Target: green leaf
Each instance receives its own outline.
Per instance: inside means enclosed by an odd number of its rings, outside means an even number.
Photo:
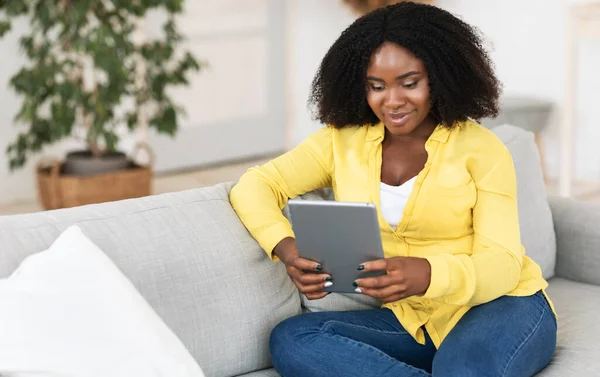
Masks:
[[[18,136],[16,141],[10,144],[7,148],[7,154],[9,158],[9,167],[11,171],[13,171],[24,166],[26,162],[27,158],[27,153],[29,144],[27,139],[27,135],[22,133],[18,135]]]
[[[202,62],[202,66],[190,52],[186,52],[182,61],[181,66],[182,70],[186,71],[190,70],[199,71],[202,67],[206,67],[207,63]]]
[[[50,13],[50,9],[47,5],[45,1],[40,1],[35,5],[34,12],[34,18],[35,22],[43,31],[45,33],[53,26],[54,22],[52,18]]]
[[[38,105],[35,101],[27,100],[23,102],[19,111],[13,120],[18,121],[30,122],[35,118],[37,114]]]
[[[2,20],[1,22],[0,20],[0,38],[4,36],[5,34],[11,30],[11,25],[10,21],[6,21]]]
[[[34,48],[34,41],[33,36],[29,35],[25,35],[20,38],[19,43],[21,48],[27,55],[30,58],[34,56],[35,49]]]
[[[0,4],[0,9],[4,10],[9,17],[14,18],[25,14],[28,12],[31,1],[29,0],[3,0]]]
[[[165,3],[165,7],[169,13],[179,13],[183,12],[183,0],[166,0]]]
[[[128,129],[131,131],[135,130],[136,127],[138,122],[138,116],[137,112],[135,112],[127,114],[126,118]]]
[[[175,19],[172,17],[170,17],[163,27],[163,31],[165,32],[166,37],[169,44],[177,43],[183,40],[183,36],[178,32],[176,28]]]
[[[66,100],[74,99],[75,95],[76,88],[72,82],[62,82],[64,83],[57,84],[55,88],[57,94],[61,97],[63,101],[68,101]]]
[[[51,110],[52,120],[55,126],[52,127],[53,133],[53,141],[67,136],[71,134],[73,126],[76,120],[76,109],[67,102],[60,101],[52,103]]]
[[[47,41],[41,44],[37,50],[37,57],[39,60],[43,60],[47,58],[49,56],[52,45]]]
[[[151,86],[152,94],[153,98],[159,101],[164,100],[165,96],[165,89],[169,80],[168,76],[162,72],[155,76],[151,82]]]
[[[172,136],[176,134],[177,128],[177,114],[173,106],[167,106],[158,114],[150,120],[150,125],[156,127],[159,133],[167,134]]]
[[[174,52],[173,46],[168,44],[155,41],[156,42],[147,43],[141,47],[141,55],[151,64],[157,67],[162,67],[166,61],[168,61],[172,56]]]
[[[106,150],[111,151],[116,151],[119,138],[118,137],[114,132],[110,131],[104,131],[103,135],[106,147]]]
[[[54,141],[54,131],[49,120],[45,119],[37,119],[33,121],[31,128],[29,144],[29,149],[35,152],[40,151],[43,145]]]

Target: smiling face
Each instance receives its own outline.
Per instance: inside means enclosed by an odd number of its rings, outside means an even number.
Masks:
[[[390,135],[405,136],[419,134],[421,130],[431,132],[435,124],[429,115],[431,107],[428,77],[425,66],[421,60],[417,58],[408,50],[394,43],[386,42],[379,47],[371,57],[367,71],[367,102],[374,113],[385,126]]]

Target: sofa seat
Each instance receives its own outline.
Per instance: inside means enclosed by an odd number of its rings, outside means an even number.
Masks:
[[[600,306],[600,286],[580,283],[560,278],[552,278],[549,283],[548,293],[554,304],[558,315],[558,334],[557,349],[553,359],[549,366],[536,376],[541,377],[588,376],[600,376],[600,365],[597,359],[600,355],[600,323],[598,313]]]

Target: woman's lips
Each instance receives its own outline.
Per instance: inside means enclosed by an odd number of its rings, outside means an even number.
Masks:
[[[388,113],[388,117],[390,121],[391,124],[395,126],[401,126],[405,124],[409,119],[413,113],[414,112],[410,112],[408,113]]]

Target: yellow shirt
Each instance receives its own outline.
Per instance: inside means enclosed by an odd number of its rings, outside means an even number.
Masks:
[[[281,212],[289,199],[319,188],[332,187],[337,201],[373,202],[377,207],[385,257],[408,256],[427,258],[431,266],[431,283],[426,294],[382,305],[392,310],[405,329],[422,345],[425,341],[423,325],[437,347],[470,307],[491,301],[504,295],[525,296],[546,288],[540,267],[526,255],[521,244],[516,192],[516,178],[512,158],[507,148],[492,132],[472,121],[466,121],[451,129],[439,125],[425,143],[428,158],[423,169],[418,175],[396,231],[381,217],[380,198],[380,182],[382,158],[382,142],[386,131],[383,125],[341,128],[325,127],[316,132],[295,148],[260,167],[250,169],[233,188],[229,198],[234,209],[251,234],[270,256],[273,249],[284,237],[294,237],[291,225]]]

